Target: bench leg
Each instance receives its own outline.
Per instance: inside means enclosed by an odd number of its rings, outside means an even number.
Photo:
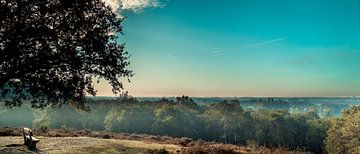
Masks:
[[[37,142],[34,142],[30,141],[30,145],[29,143],[28,148],[31,150],[35,150],[36,148],[36,146]]]
[[[24,144],[25,145],[29,146],[28,145],[30,144],[28,139],[25,139]]]

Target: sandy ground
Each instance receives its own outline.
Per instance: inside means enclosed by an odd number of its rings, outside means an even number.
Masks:
[[[177,145],[167,144],[151,143],[142,141],[126,140],[104,139],[93,138],[87,137],[36,137],[41,140],[37,145],[38,150],[34,151],[29,151],[26,147],[22,145],[24,139],[20,136],[16,136],[12,137],[0,137],[0,153],[17,153],[21,154],[28,153],[67,153],[71,154],[92,153],[130,153],[146,153],[150,149],[166,149],[167,151],[175,153],[176,151],[180,151],[182,147]]]

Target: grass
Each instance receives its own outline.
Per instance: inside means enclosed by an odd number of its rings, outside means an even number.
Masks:
[[[94,138],[88,137],[45,137],[39,136],[41,137],[37,137],[40,141],[37,146],[39,150],[36,152],[41,153],[59,154],[62,153],[83,154],[88,153],[108,153],[106,154],[119,153],[129,154],[138,153],[149,153],[148,150],[154,150],[165,149],[171,153],[173,153],[178,150],[181,150],[181,146],[169,144],[165,144],[153,143],[141,141],[127,140],[105,139]],[[8,148],[7,145],[11,145],[22,144],[24,140],[19,136],[8,136],[6,137],[0,137],[0,152],[1,154],[1,149]],[[17,148],[21,148],[22,152],[25,149],[20,147]]]
[[[223,154],[256,153],[288,154],[305,154],[306,152],[287,151],[286,148],[277,148],[271,149],[263,147],[247,147],[229,144],[224,144],[213,142],[206,142],[201,140],[195,141],[189,138],[177,138],[166,136],[158,136],[142,134],[111,133],[101,132],[95,132],[88,130],[71,130],[67,131],[50,129],[46,131],[39,129],[34,129],[34,136],[41,140],[37,145],[38,149],[35,153],[46,153],[54,154],[67,153],[72,154],[99,153],[110,154],[114,153],[131,154],[136,153],[163,154],[172,153],[187,154],[216,153]],[[23,140],[20,128],[0,128],[0,132],[4,132],[2,137],[0,133],[0,153],[17,153],[21,154],[26,153],[33,153],[35,152],[30,151],[24,146],[22,145]]]

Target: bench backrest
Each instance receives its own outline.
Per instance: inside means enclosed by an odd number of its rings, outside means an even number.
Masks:
[[[23,136],[25,141],[27,139],[25,139],[27,134],[28,134],[30,139],[31,139],[33,134],[32,135],[32,130],[28,128],[23,128]]]

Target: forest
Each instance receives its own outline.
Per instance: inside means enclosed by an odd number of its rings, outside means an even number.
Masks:
[[[191,97],[183,96],[184,97],[154,99],[146,100],[129,97],[118,99],[88,99],[90,111],[85,111],[77,110],[71,106],[63,106],[59,108],[48,107],[43,109],[32,109],[29,105],[25,104],[19,108],[8,109],[4,107],[0,107],[0,126],[44,128],[71,129],[88,129],[94,131],[102,131],[118,133],[126,133],[147,134],[176,137],[187,137],[197,140],[211,141],[256,147],[263,146],[272,148],[277,147],[285,148],[291,150],[310,151],[316,153],[360,153],[360,144],[359,139],[360,129],[359,125],[360,121],[360,107],[356,106],[343,110],[342,115],[337,117],[331,116],[321,116],[314,110],[309,110],[308,112],[296,113],[291,112],[287,109],[259,109],[255,110],[243,108],[241,100],[235,99],[224,99],[216,103],[196,103]],[[276,102],[269,102],[276,106]]]

